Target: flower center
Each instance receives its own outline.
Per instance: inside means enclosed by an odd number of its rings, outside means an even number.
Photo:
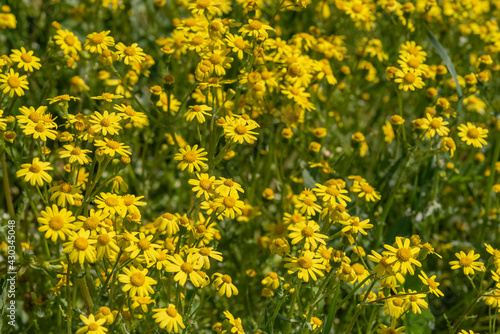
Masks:
[[[419,298],[415,295],[410,295],[409,298],[410,301],[413,302],[417,302]]]
[[[300,90],[296,87],[292,87],[290,90],[290,92],[294,95],[298,95],[300,94]]]
[[[296,224],[302,221],[303,218],[302,215],[298,214],[293,214],[290,219],[292,223]]]
[[[273,272],[271,272],[267,275],[270,275],[268,276],[274,280],[276,280],[278,277],[277,273]]]
[[[86,250],[89,245],[87,239],[86,239],[82,237],[77,237],[74,242],[74,246],[78,249],[82,251]]]
[[[73,190],[72,189],[71,185],[67,183],[63,183],[60,187],[60,191],[64,193],[69,193]]]
[[[128,56],[134,56],[136,52],[134,48],[129,46],[124,49],[124,54],[126,54]]]
[[[244,50],[246,47],[246,42],[241,39],[237,39],[234,41],[234,45],[238,48],[242,50]]]
[[[41,133],[45,131],[46,129],[46,127],[41,123],[39,123],[34,127],[35,131],[36,131]]]
[[[438,119],[434,119],[430,122],[430,126],[435,129],[437,129],[441,127],[441,123]]]
[[[302,229],[301,234],[305,237],[310,237],[314,235],[314,230],[310,226],[306,226]]]
[[[49,227],[53,230],[57,231],[61,229],[64,225],[65,223],[63,218],[59,216],[55,216],[51,218],[49,222]]]
[[[176,307],[170,307],[166,309],[166,311],[167,315],[173,318],[175,318],[176,317],[178,313],[176,309],[174,308]]]
[[[138,245],[142,250],[148,250],[150,248],[151,242],[146,238],[142,238],[144,239],[139,240]]]
[[[232,282],[232,280],[230,276],[226,274],[224,274],[221,279],[222,279],[223,282],[229,284],[233,283]]]
[[[30,63],[32,60],[32,56],[30,54],[26,53],[25,53],[23,54],[22,54],[20,58],[21,58],[23,62],[28,63]]]
[[[204,247],[200,249],[199,254],[201,254],[203,256],[209,256],[210,254],[210,249],[206,247]]]
[[[473,129],[469,129],[467,134],[468,136],[469,137],[475,139],[479,137],[479,131],[475,128],[471,128]]]
[[[399,307],[402,306],[403,302],[403,300],[402,299],[398,297],[394,297],[393,299],[393,303],[394,305]]]
[[[146,280],[145,276],[140,272],[136,272],[130,276],[130,281],[134,286],[138,287],[144,285],[144,284]]]
[[[361,13],[363,9],[363,6],[361,4],[357,3],[352,6],[352,8],[353,12],[357,13]]]
[[[99,311],[101,311],[99,312],[106,316],[111,314],[111,311],[109,307],[107,307],[103,306],[104,307],[100,307]]]
[[[411,46],[413,47],[408,48],[407,52],[408,50],[408,54],[409,53],[413,55],[418,55],[419,53],[419,51],[417,47]]]
[[[31,113],[28,117],[30,120],[36,123],[41,119],[41,115],[40,115],[36,112],[32,112],[34,113]]]
[[[351,266],[354,271],[356,274],[357,275],[361,275],[363,274],[365,270],[364,266],[358,263],[356,263]]]
[[[262,28],[262,24],[261,22],[257,20],[253,20],[253,21],[249,23],[249,25],[250,29],[254,30],[258,30]]]
[[[300,267],[304,269],[308,269],[312,267],[312,263],[313,264],[311,259],[304,257],[300,257],[297,261],[297,263]]]
[[[193,272],[194,269],[192,264],[188,262],[184,262],[181,266],[181,270],[186,273],[188,274],[192,272]]]
[[[101,234],[98,238],[99,245],[100,244],[104,246],[108,244],[111,240],[111,239],[108,234]]]
[[[211,189],[212,185],[212,184],[209,180],[205,179],[200,181],[200,186],[203,190],[207,190]]]
[[[221,56],[218,54],[212,54],[209,59],[210,62],[215,65],[220,64],[222,60]]]
[[[196,226],[196,232],[199,234],[204,234],[206,231],[206,226],[204,225],[200,225]]]
[[[104,127],[109,127],[111,124],[111,122],[109,118],[104,118],[100,121],[100,125]]]
[[[185,153],[183,157],[183,160],[188,163],[194,163],[196,161],[197,157],[197,156],[196,152],[192,151],[189,151]]]
[[[101,33],[97,33],[92,36],[91,40],[93,44],[99,44],[103,43],[104,39],[104,37]]]
[[[42,169],[38,164],[34,164],[29,167],[29,171],[33,173],[38,173],[43,170]]]
[[[194,38],[193,36],[192,43],[196,45],[200,45],[204,42],[204,38],[201,36],[195,36]]]
[[[134,116],[138,113],[133,109],[134,108],[128,107],[124,110],[125,111],[123,112],[129,116]]]
[[[413,58],[408,61],[408,66],[415,69],[420,67],[420,63],[417,59]]]
[[[432,289],[437,289],[437,285],[435,281],[434,280],[429,278],[427,281],[428,286]]]
[[[133,197],[129,195],[126,195],[122,197],[123,200],[125,205],[128,206],[133,205],[134,203],[134,197]]]
[[[374,189],[374,188],[369,185],[365,185],[367,184],[363,185],[362,184],[361,188],[363,192],[368,193],[373,193]]]
[[[105,204],[108,206],[113,207],[117,206],[119,203],[118,199],[113,197],[110,197],[105,200]]]
[[[75,42],[75,38],[71,35],[68,35],[64,38],[64,42],[69,46],[73,46]]]
[[[198,0],[197,3],[198,7],[205,9],[211,6],[211,1],[209,0]]]
[[[243,135],[245,134],[247,130],[245,126],[240,124],[235,127],[235,132],[239,135]]]
[[[326,259],[329,260],[331,259],[331,251],[327,250],[326,248],[325,250],[321,251],[321,256]]]
[[[468,267],[471,266],[473,261],[472,258],[466,256],[466,257],[461,258],[459,262],[460,262],[460,265],[464,267]]]
[[[340,192],[339,191],[336,187],[329,187],[325,190],[325,194],[326,193],[331,196],[338,196]]]
[[[402,248],[397,251],[397,256],[400,260],[404,261],[408,261],[411,257],[411,253],[410,249],[406,248]]]
[[[97,323],[93,322],[94,323],[90,323],[88,326],[89,331],[97,331],[99,327],[99,325]]]
[[[409,72],[405,74],[404,79],[407,83],[411,84],[415,82],[416,78],[416,76],[412,73]]]
[[[231,208],[235,205],[236,201],[235,199],[229,196],[228,196],[224,198],[224,204],[227,208]]]
[[[72,155],[76,155],[77,156],[81,154],[82,153],[80,148],[79,147],[75,147],[71,152],[70,154]]]
[[[113,140],[109,140],[107,143],[107,147],[112,149],[114,150],[119,149],[120,145],[119,143]]]

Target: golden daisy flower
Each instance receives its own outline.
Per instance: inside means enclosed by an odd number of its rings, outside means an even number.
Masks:
[[[127,208],[124,203],[122,197],[116,194],[110,193],[106,193],[102,192],[95,198],[95,203],[99,209],[102,209],[104,213],[106,213],[112,216],[116,214],[123,218],[127,215]]]
[[[23,47],[19,50],[12,50],[12,54],[10,56],[11,60],[16,63],[18,68],[23,68],[25,71],[32,72],[41,68],[40,58],[33,56],[34,51],[28,51]]]
[[[25,95],[24,90],[29,90],[28,82],[25,75],[21,76],[17,73],[11,68],[6,74],[0,74],[0,84],[1,82],[0,89],[4,94],[8,93],[11,98],[16,94],[17,96],[21,96]]]
[[[90,237],[90,231],[86,231],[82,229],[77,233],[73,233],[69,238],[69,241],[63,244],[63,254],[69,254],[70,261],[73,263],[79,263],[82,267],[85,262],[94,263],[96,260],[96,250],[94,245],[97,241],[96,239]]]
[[[196,257],[192,254],[187,255],[186,262],[179,254],[175,254],[168,257],[169,263],[165,267],[165,271],[172,273],[176,273],[173,279],[177,282],[183,287],[186,283],[187,279],[189,278],[191,282],[195,287],[199,287],[204,285],[204,280],[201,276],[198,271],[200,270],[202,265],[198,262]]]
[[[395,75],[396,75],[396,79],[394,79],[395,83],[399,83],[398,90],[409,91],[407,90],[415,91],[416,88],[420,89],[424,87],[425,84],[422,79],[420,75],[417,74],[411,70],[407,68],[402,70],[398,70]]]
[[[196,193],[197,198],[204,196],[207,201],[214,192],[214,186],[215,176],[210,176],[205,173],[196,173],[197,179],[191,179],[187,182],[193,186],[192,191]]]
[[[111,157],[114,157],[117,153],[122,156],[130,156],[132,153],[129,151],[130,147],[122,143],[106,138],[105,137],[103,142],[103,140],[96,140],[94,145],[97,147],[103,148],[104,150],[104,154],[106,154]]]
[[[262,21],[256,20],[248,19],[248,24],[246,24],[241,27],[238,32],[242,34],[242,36],[248,36],[246,35],[256,38],[261,38],[265,39],[269,37],[268,36],[267,30],[275,31],[274,30],[271,26],[270,26],[261,22]]]
[[[92,334],[103,334],[107,333],[108,329],[103,326],[106,322],[106,318],[96,319],[93,314],[89,314],[88,318],[82,314],[79,316],[81,320],[85,325],[77,330],[75,334],[83,334],[87,333]]]
[[[388,251],[383,252],[383,255],[388,257],[386,262],[393,265],[394,272],[401,271],[404,276],[408,272],[412,275],[414,275],[414,265],[421,267],[421,263],[416,259],[416,257],[420,251],[420,247],[410,247],[410,239],[400,237],[396,237],[396,247],[389,245],[383,245]]]
[[[183,171],[187,168],[191,174],[196,168],[196,171],[200,171],[205,164],[203,161],[208,161],[208,159],[204,157],[208,154],[203,148],[198,149],[198,145],[194,145],[192,148],[188,145],[184,148],[180,148],[179,153],[174,156],[174,160],[180,161],[177,167]]]
[[[103,212],[103,210],[99,210],[91,209],[88,214],[88,216],[78,216],[78,220],[75,224],[76,230],[82,229],[90,231],[92,236],[96,236],[99,231],[102,223],[110,214]]]
[[[105,136],[109,134],[114,135],[118,134],[120,129],[122,128],[120,124],[121,117],[114,112],[109,113],[106,109],[102,114],[96,110],[90,117],[90,124],[92,124],[92,130],[98,133],[102,133]]]
[[[80,147],[71,145],[64,145],[63,147],[64,149],[59,152],[61,158],[69,158],[69,163],[73,163],[78,162],[78,164],[82,165],[90,163],[92,160],[87,155],[87,154],[92,152],[92,151],[85,149],[81,149]]]
[[[38,217],[37,220],[42,225],[37,230],[41,232],[45,232],[45,237],[53,242],[57,241],[59,239],[66,240],[66,237],[71,235],[75,229],[75,227],[72,223],[75,219],[71,211],[67,211],[64,207],[60,210],[54,203],[51,207],[47,207],[41,211],[41,217]]]
[[[408,295],[404,296],[404,301],[403,308],[407,309],[407,310],[411,309],[411,311],[415,314],[421,314],[421,308],[426,309],[428,308],[428,304],[424,299],[426,296],[426,294],[416,293],[418,291],[409,289],[408,291]]]
[[[114,260],[117,254],[120,250],[116,242],[116,232],[112,231],[106,233],[104,229],[101,229],[101,232],[97,236],[96,250],[97,252],[97,259],[101,260],[105,258],[109,260]]]
[[[76,55],[82,50],[82,46],[77,36],[73,33],[66,29],[65,30],[59,29],[54,37],[55,43],[60,46],[63,51],[65,55],[68,54]]]
[[[156,323],[159,323],[159,326],[161,329],[166,328],[166,331],[169,332],[174,331],[175,333],[179,333],[179,327],[184,330],[185,326],[182,317],[177,310],[173,304],[169,304],[167,308],[157,309],[153,309],[154,315],[152,316]]]
[[[154,299],[153,299],[149,296],[140,297],[142,296],[136,296],[132,298],[132,300],[133,302],[131,306],[131,309],[135,310],[138,307],[140,307],[143,312],[146,313],[148,312],[148,305],[152,303],[156,303]]]
[[[480,254],[475,254],[473,250],[472,250],[467,254],[461,250],[459,253],[455,253],[455,256],[460,260],[454,261],[449,262],[452,270],[463,268],[464,274],[467,275],[473,275],[475,270],[479,271],[483,271],[484,263],[475,260],[479,259]]]
[[[439,285],[441,284],[435,281],[436,277],[436,275],[430,276],[429,278],[425,272],[421,271],[421,272],[418,276],[425,285],[428,286],[430,292],[437,296],[438,297],[444,296],[443,292],[438,289]]]
[[[62,207],[66,207],[67,202],[70,205],[75,205],[75,200],[82,200],[84,195],[81,195],[81,190],[78,186],[73,186],[69,183],[64,181],[58,181],[49,189],[49,193],[51,193],[50,200],[53,201],[57,201],[57,205]]]
[[[205,118],[205,114],[206,116],[210,116],[212,115],[206,111],[208,111],[212,110],[212,108],[208,106],[204,105],[193,105],[195,106],[190,106],[188,110],[184,115],[184,119],[185,117],[187,121],[192,121],[195,117],[197,120],[199,124],[204,123],[206,119]]]
[[[292,239],[291,244],[294,245],[304,240],[304,249],[311,249],[315,250],[318,246],[318,243],[325,244],[325,239],[329,236],[322,234],[318,233],[320,226],[314,220],[309,220],[309,221],[287,226],[291,232],[288,236],[288,238]]]
[[[450,122],[444,121],[442,117],[434,117],[427,113],[425,118],[422,119],[422,123],[420,127],[421,129],[426,130],[425,135],[429,139],[434,137],[436,133],[440,136],[444,137],[448,135],[450,130],[446,126]]]
[[[132,45],[128,46],[127,46],[122,43],[118,43],[115,47],[117,50],[116,54],[121,58],[119,59],[123,59],[125,64],[127,65],[135,63],[141,63],[144,59],[145,61],[145,56],[146,54],[144,53],[142,48],[138,47],[138,43],[133,43]]]
[[[316,188],[312,189],[317,193],[317,195],[321,197],[324,202],[328,202],[332,205],[339,203],[344,206],[347,205],[346,201],[351,203],[351,199],[347,196],[343,194],[348,194],[348,191],[344,189],[340,189],[337,185],[323,185],[316,182]]]
[[[160,247],[159,245],[152,242],[154,235],[152,234],[147,237],[143,232],[139,233],[139,237],[133,236],[132,241],[134,242],[123,251],[130,253],[129,257],[134,260],[137,256],[142,255],[146,261],[148,268],[151,262],[155,262],[159,256],[157,251]]]
[[[471,145],[477,148],[480,148],[488,144],[486,140],[489,130],[481,127],[477,127],[468,121],[467,124],[462,124],[458,126],[459,133],[458,134],[462,141],[466,142],[467,145]]]
[[[50,183],[52,181],[52,177],[45,171],[53,170],[49,162],[43,162],[38,159],[40,158],[34,158],[31,164],[29,163],[20,165],[22,169],[16,172],[17,177],[24,177],[24,182],[29,182],[33,186],[37,185],[39,186],[43,186],[44,182]]]
[[[288,274],[293,274],[297,273],[299,279],[303,280],[304,282],[308,282],[310,277],[315,281],[317,280],[317,276],[324,276],[323,270],[327,269],[322,263],[321,259],[316,258],[315,253],[309,250],[305,250],[307,251],[302,252],[299,257],[290,256],[284,259],[288,262],[283,266],[288,269],[289,267]]]
[[[234,295],[238,295],[239,292],[235,285],[232,283],[232,279],[229,275],[225,274],[215,273],[212,276],[212,278],[217,277],[213,282],[214,287],[218,290],[218,293],[221,297],[225,295],[229,298]]]
[[[114,38],[109,35],[110,31],[103,31],[99,33],[95,32],[88,35],[84,45],[85,50],[87,50],[91,53],[97,53],[101,54],[102,52],[115,44]]]
[[[120,282],[125,284],[122,289],[123,292],[129,292],[128,294],[131,298],[135,296],[144,297],[154,293],[154,291],[150,285],[156,285],[157,281],[152,278],[147,276],[149,270],[144,269],[140,266],[136,268],[132,265],[128,268],[123,268],[123,272],[126,274],[118,274],[119,283]]]
[[[223,312],[226,318],[233,327],[231,329],[231,333],[236,334],[245,334],[245,331],[242,325],[242,322],[240,318],[235,318],[229,311],[225,311]]]

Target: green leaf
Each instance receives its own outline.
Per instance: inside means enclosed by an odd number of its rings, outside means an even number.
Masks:
[[[410,311],[405,318],[405,333],[410,334],[423,334],[432,333],[435,328],[435,316],[431,313],[429,309],[422,309],[422,314],[414,314]]]
[[[453,78],[456,85],[456,88],[459,99],[458,103],[457,116],[461,113],[463,101],[463,93],[461,87],[460,87],[456,70],[447,52],[446,51],[429,28],[424,24],[429,38],[434,47],[439,54],[449,71]]]
[[[304,185],[306,188],[314,188],[316,183],[317,183],[315,179],[312,176],[307,168],[304,168],[302,172],[302,176]]]

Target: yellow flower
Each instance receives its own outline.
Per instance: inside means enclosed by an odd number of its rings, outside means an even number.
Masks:
[[[24,68],[24,71],[32,72],[41,68],[40,58],[33,56],[34,52],[32,51],[28,51],[23,47],[21,47],[21,50],[12,50],[13,54],[12,53],[10,57],[13,62],[18,63],[17,68]]]
[[[96,197],[95,202],[98,208],[103,210],[104,213],[108,213],[110,216],[117,214],[122,217],[122,218],[126,216],[127,212],[127,208],[125,205],[121,196],[114,194],[101,192],[99,196]]]
[[[105,232],[105,230],[101,228],[101,233],[97,235],[97,241],[96,245],[97,255],[97,259],[102,260],[105,256],[108,260],[115,259],[116,255],[120,250],[116,242],[116,232],[113,231],[109,232]]]
[[[428,139],[433,138],[437,132],[439,136],[443,137],[448,135],[450,130],[445,126],[450,122],[444,121],[442,117],[434,117],[427,113],[425,118],[422,119],[422,123],[420,128],[426,130],[425,134]]]
[[[471,145],[477,148],[480,148],[487,144],[485,138],[487,138],[488,130],[481,127],[477,127],[469,122],[468,121],[466,125],[462,123],[458,128],[459,131],[458,136],[461,137],[461,140],[466,142],[467,145]]]
[[[118,51],[115,53],[122,59],[124,59],[124,63],[127,65],[135,63],[141,63],[144,59],[145,61],[145,56],[146,54],[144,53],[142,48],[138,47],[138,46],[137,42],[132,44],[133,45],[127,46],[122,43],[119,43],[115,46]]]
[[[440,146],[441,150],[444,152],[450,152],[450,157],[453,157],[454,153],[456,150],[456,145],[453,139],[449,137],[444,137],[441,139]]]
[[[140,307],[143,312],[146,313],[148,312],[148,304],[155,303],[156,303],[154,299],[153,299],[149,296],[140,297],[142,296],[136,296],[132,298],[132,300],[133,302],[131,306],[131,309],[135,310],[138,307]]]
[[[270,26],[262,23],[262,21],[249,19],[248,24],[244,25],[240,28],[238,32],[239,32],[243,35],[241,36],[246,36],[248,35],[252,37],[259,38],[268,38],[268,35],[267,30],[270,30],[274,31],[274,29]]]
[[[38,231],[45,232],[45,238],[50,239],[53,243],[59,239],[66,240],[66,236],[70,236],[75,228],[76,227],[72,223],[75,219],[71,211],[67,211],[64,207],[60,210],[54,203],[51,207],[47,207],[41,211],[41,217],[38,217],[37,220],[42,226],[38,228]]]
[[[206,111],[208,111],[212,110],[212,108],[205,105],[195,105],[190,107],[189,107],[188,111],[184,114],[184,119],[185,117],[187,121],[192,121],[195,117],[197,120],[199,124],[204,123],[206,119],[205,120],[205,115],[210,116],[212,115]]]
[[[109,36],[110,31],[103,31],[99,33],[95,32],[88,35],[84,45],[85,50],[89,50],[89,52],[94,53],[102,53],[103,51],[108,49],[108,47],[113,46],[115,42],[113,37]]]
[[[244,193],[243,189],[239,183],[235,182],[231,179],[227,179],[223,177],[220,177],[219,179],[213,182],[216,194],[220,196],[230,196],[238,200],[239,196],[238,192]]]
[[[91,153],[92,151],[85,149],[81,149],[80,147],[71,145],[64,145],[63,147],[64,149],[59,152],[61,158],[69,158],[69,163],[73,163],[78,162],[78,164],[82,165],[90,163],[92,160],[85,154]]]
[[[206,173],[196,174],[197,179],[189,179],[188,183],[193,186],[192,191],[196,193],[197,198],[204,196],[207,201],[210,198],[214,191],[213,184],[214,186],[215,176],[210,176]]]
[[[211,278],[218,277],[214,280],[213,284],[214,286],[218,291],[218,293],[221,297],[225,295],[229,298],[234,295],[238,295],[238,290],[234,284],[232,284],[232,280],[230,276],[225,274],[224,275],[219,273],[214,273]]]
[[[118,134],[120,129],[122,128],[120,124],[121,117],[114,112],[108,113],[108,111],[104,110],[103,114],[97,111],[93,112],[95,113],[90,116],[90,122],[92,125],[92,130],[98,133],[101,132],[105,137],[107,134],[114,135]]]
[[[81,194],[81,190],[77,186],[73,186],[69,183],[64,181],[60,181],[55,183],[53,187],[49,188],[49,192],[52,193],[50,198],[51,202],[57,200],[57,206],[65,207],[67,202],[70,205],[75,205],[75,198],[80,200],[84,198]]]
[[[38,158],[34,158],[31,164],[29,163],[20,165],[22,169],[16,172],[17,177],[24,177],[24,182],[29,182],[33,187],[36,183],[39,186],[43,186],[44,181],[48,183],[52,182],[52,177],[45,171],[53,170],[49,162],[41,162]]]
[[[408,310],[411,309],[414,314],[421,314],[421,308],[426,309],[428,308],[428,304],[424,299],[426,295],[427,294],[422,294],[418,293],[417,294],[415,290],[408,289],[408,296],[407,294],[404,298],[404,302],[403,307]]]
[[[359,217],[352,216],[346,221],[340,221],[341,224],[346,225],[341,231],[345,233],[348,232],[352,235],[353,234],[357,234],[358,232],[364,235],[367,235],[367,232],[364,230],[373,227],[373,225],[368,223],[371,221],[368,219],[364,220],[360,222],[360,221]]]
[[[379,193],[370,185],[366,182],[355,182],[352,188],[351,187],[351,191],[355,192],[359,192],[359,198],[365,197],[365,199],[369,202],[375,202],[376,200],[380,200],[381,197]]]
[[[100,147],[104,149],[104,154],[106,154],[110,156],[110,157],[114,157],[117,153],[123,156],[128,156],[132,154],[129,150],[130,147],[119,142],[106,138],[105,137],[103,142],[103,140],[96,140],[94,145],[98,147]]]
[[[223,261],[222,254],[221,252],[215,251],[213,247],[203,247],[199,249],[193,248],[189,250],[195,256],[193,257],[197,259],[198,263],[208,270],[209,268],[210,270],[210,258],[212,258],[218,261]]]
[[[386,262],[393,265],[394,273],[400,270],[404,276],[408,272],[412,275],[414,275],[414,265],[421,267],[421,263],[415,259],[420,250],[418,247],[410,247],[410,239],[398,237],[396,237],[396,244],[397,248],[390,245],[383,245],[388,251],[383,252],[383,255],[388,257]]]
[[[410,90],[415,91],[416,88],[420,89],[424,87],[424,83],[420,75],[417,74],[407,68],[402,70],[398,70],[396,73],[396,78],[394,81],[399,84],[398,89],[406,91]]]
[[[64,30],[60,29],[56,31],[56,35],[54,36],[55,42],[63,50],[64,54],[71,54],[75,55],[82,50],[82,46],[77,36],[73,33],[66,29]]]
[[[473,250],[472,250],[467,254],[461,250],[460,253],[455,253],[455,256],[460,260],[454,261],[449,262],[452,270],[463,268],[464,274],[467,275],[473,275],[475,270],[479,271],[483,271],[483,266],[484,266],[482,262],[476,261],[480,256],[480,254],[475,254]]]
[[[324,276],[323,270],[325,270],[325,266],[322,264],[322,260],[315,257],[315,253],[306,249],[299,257],[294,257],[290,256],[284,259],[288,262],[283,266],[288,269],[289,267],[288,274],[293,274],[297,273],[299,279],[303,280],[304,282],[308,282],[310,277],[315,281],[317,280],[317,276]]]
[[[154,291],[150,285],[156,285],[157,281],[147,276],[149,270],[144,269],[140,266],[137,268],[131,265],[129,268],[123,268],[123,272],[126,274],[119,274],[118,277],[120,283],[126,283],[122,289],[123,292],[129,292],[129,297],[139,296],[140,297],[144,297],[154,293]]]
[[[188,276],[191,282],[195,287],[199,287],[204,284],[204,280],[197,271],[201,269],[201,264],[197,263],[197,258],[192,255],[188,253],[186,261],[178,254],[174,254],[173,256],[169,256],[169,263],[165,267],[165,272],[176,273],[173,279],[183,287],[186,283]]]
[[[108,329],[102,326],[106,323],[106,318],[96,319],[95,318],[93,314],[89,314],[88,318],[81,314],[80,317],[81,321],[86,325],[77,330],[75,334],[83,334],[87,333],[92,334],[105,334],[108,330]]]
[[[304,240],[304,249],[311,249],[315,250],[320,242],[320,244],[325,244],[324,238],[325,239],[329,237],[323,234],[317,233],[320,229],[320,227],[317,223],[310,219],[309,221],[287,226],[291,232],[288,236],[288,238],[292,239],[291,244],[294,245]]]
[[[221,3],[220,0],[196,0],[189,4],[188,8],[193,16],[208,16],[212,17],[216,15],[221,17],[222,12],[219,7]]]
[[[23,129],[23,133],[28,136],[31,135],[33,136],[33,139],[39,139],[45,142],[48,139],[55,140],[57,135],[56,131],[52,129],[56,125],[53,123],[47,123],[43,121],[39,121],[38,123],[30,122],[26,125],[22,127]]]
[[[405,326],[402,326],[398,328],[396,328],[396,321],[392,321],[394,322],[391,322],[391,326],[389,327],[383,324],[379,324],[379,328],[377,329],[377,333],[380,334],[404,334],[403,331],[405,330]]]
[[[418,276],[425,285],[429,287],[429,291],[438,297],[444,296],[443,292],[439,290],[438,286],[441,284],[435,281],[436,277],[436,275],[434,275],[430,277],[427,276],[425,272],[421,271],[421,272]]]
[[[11,98],[16,94],[18,96],[24,96],[24,90],[29,90],[28,83],[26,75],[20,77],[18,72],[17,74],[12,68],[5,75],[0,73],[0,84],[1,82],[0,89],[4,94],[8,93]]]
[[[76,100],[80,100],[80,98],[72,96],[71,96],[68,94],[62,94],[64,95],[60,95],[53,98],[49,98],[46,100],[50,102],[48,103],[51,104],[58,102],[67,102],[71,100],[76,101]]]
[[[229,217],[232,219],[234,219],[236,215],[241,215],[244,205],[243,201],[242,201],[230,196],[224,196],[214,199],[214,208],[216,208],[219,213],[223,213],[226,218]]]
[[[346,189],[341,189],[335,185],[331,184],[327,185],[323,185],[316,182],[316,188],[312,189],[322,198],[323,201],[328,203],[333,206],[339,203],[344,206],[347,205],[346,201],[351,203],[351,199],[347,196],[343,195],[348,193]]]
[[[173,304],[169,304],[167,308],[157,309],[153,309],[154,315],[152,316],[156,323],[159,323],[159,327],[162,329],[166,327],[166,332],[171,332],[172,330],[176,333],[179,333],[179,327],[183,329],[186,327],[183,323],[182,317],[177,310]]]
[[[192,148],[188,145],[184,148],[180,148],[179,153],[174,156],[174,160],[180,161],[177,167],[182,170],[184,170],[187,168],[190,173],[194,173],[193,172],[195,168],[198,172],[205,164],[202,162],[209,160],[203,156],[209,154],[202,148],[198,149],[198,145],[194,145]]]
[[[229,323],[233,326],[231,329],[231,333],[241,334],[245,334],[245,331],[242,325],[242,322],[240,318],[235,318],[229,311],[225,311],[223,312]]]
[[[69,241],[63,244],[63,253],[65,254],[69,253],[69,257],[72,263],[79,263],[83,266],[84,262],[94,263],[96,260],[96,251],[93,245],[98,241],[95,239],[90,237],[90,231],[86,231],[82,229],[77,233],[72,233],[74,234],[69,237]]]
[[[131,259],[135,259],[137,256],[142,255],[146,261],[148,267],[150,264],[150,262],[155,262],[159,255],[156,249],[160,248],[160,246],[152,242],[154,235],[145,236],[145,233],[140,233],[138,238],[134,236],[132,240],[134,242],[128,247],[123,251],[132,253],[129,255]]]

